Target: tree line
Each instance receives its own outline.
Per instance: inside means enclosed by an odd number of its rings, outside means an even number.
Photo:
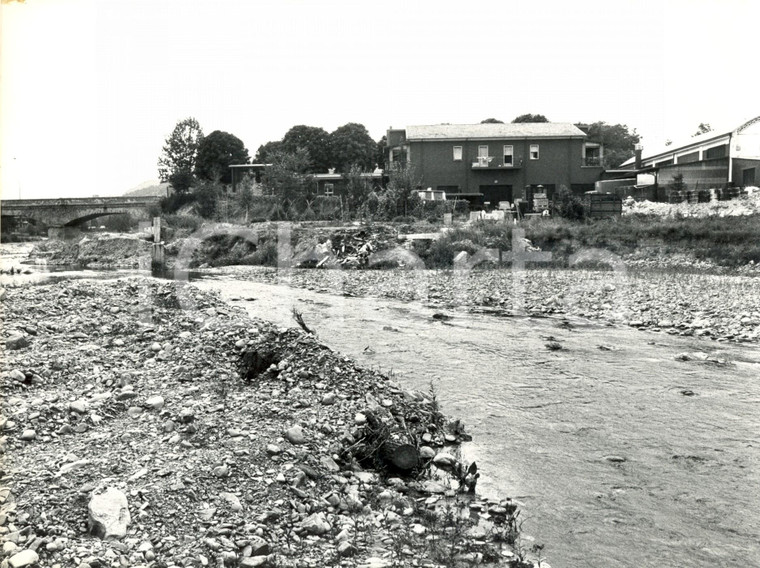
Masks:
[[[268,164],[263,181],[264,195],[272,200],[275,217],[296,218],[317,203],[309,176],[334,170],[346,177],[346,192],[340,203],[340,213],[379,215],[383,217],[406,216],[422,209],[414,190],[425,181],[418,179],[414,170],[385,172],[390,181],[383,189],[375,186],[361,174],[385,166],[386,136],[375,142],[362,124],[348,123],[329,132],[320,127],[297,125],[289,129],[281,140],[271,141],[259,146],[252,163]],[[162,182],[169,182],[175,193],[170,210],[194,200],[198,211],[205,216],[213,216],[222,186],[231,183],[230,165],[251,163],[250,154],[241,139],[231,133],[216,130],[206,136],[197,119],[190,117],[179,121],[166,140],[158,162],[159,175]],[[614,167],[631,157],[640,138],[635,129],[631,132],[626,125],[599,122],[575,124],[588,135],[587,141],[603,144],[605,167]],[[252,180],[245,180],[237,197],[239,208],[245,211],[246,220],[253,203]],[[512,123],[549,122],[542,114],[524,114],[513,118]],[[487,118],[481,123],[504,123],[497,118]]]

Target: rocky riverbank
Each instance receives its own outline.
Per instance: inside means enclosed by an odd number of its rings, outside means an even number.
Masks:
[[[477,478],[476,467],[459,462],[458,443],[468,438],[460,421],[445,421],[432,393],[409,392],[377,372],[364,369],[335,353],[302,331],[278,329],[193,288],[141,279],[106,282],[76,281],[9,289],[3,292],[5,354],[0,385],[2,391],[0,499],[0,536],[3,542],[2,567],[45,566],[51,567],[356,566],[450,566],[492,562],[512,566],[531,566],[520,543],[517,506],[510,500],[486,501],[472,492]],[[416,449],[412,468],[395,471],[374,445],[383,429],[398,433]]]
[[[282,270],[251,267],[228,267],[219,269],[222,273],[269,283],[278,282],[328,293],[358,296],[375,296],[409,301],[416,300],[447,310],[464,309],[508,316],[524,313],[536,316],[574,316],[601,320],[642,329],[683,336],[699,336],[719,341],[756,342],[760,341],[760,278],[751,276],[692,273],[640,269],[636,265],[615,271],[575,269],[532,269],[516,272],[506,269],[458,271],[371,270],[359,271],[337,270]],[[524,288],[522,299],[514,291],[521,281]]]

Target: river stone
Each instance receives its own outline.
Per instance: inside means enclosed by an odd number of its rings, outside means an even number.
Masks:
[[[165,402],[163,397],[159,395],[149,397],[144,404],[151,409],[155,410],[159,410],[164,406]]]
[[[32,565],[38,562],[39,558],[38,554],[34,550],[26,549],[16,554],[9,559],[8,562],[11,568],[21,568]]]
[[[355,547],[351,543],[347,541],[343,541],[338,545],[337,549],[340,556],[345,557],[353,556],[357,551]]]
[[[319,535],[327,533],[331,528],[331,526],[327,520],[324,513],[320,512],[312,514],[301,522],[301,528],[310,534]]]
[[[235,494],[227,492],[223,492],[219,495],[229,506],[231,511],[236,512],[240,512],[243,508],[241,503],[239,499]]]
[[[250,557],[246,557],[241,560],[239,564],[240,568],[255,568],[264,566],[269,563],[269,558],[266,556],[254,556]]]
[[[432,459],[436,454],[434,449],[428,446],[424,446],[420,447],[419,452],[420,458],[425,459]]]
[[[28,441],[34,440],[36,437],[36,431],[33,429],[25,429],[22,433],[20,437],[21,440]]]
[[[615,463],[622,463],[627,461],[626,457],[611,455],[609,456],[605,456],[605,458],[604,459],[610,462]]]
[[[22,334],[16,332],[9,337],[5,339],[5,343],[6,349],[13,350],[18,350],[27,347],[29,344],[28,339]]]
[[[329,456],[322,456],[320,459],[320,464],[331,473],[336,473],[340,471],[340,468],[336,462]]]
[[[22,383],[26,381],[26,376],[21,370],[15,369],[10,372],[9,377],[15,381]]]
[[[433,459],[433,463],[437,466],[445,468],[448,467],[453,467],[457,463],[457,459],[453,456],[449,454],[445,453],[438,453]]]
[[[89,519],[88,525],[91,533],[102,539],[125,537],[127,531],[127,527],[131,521],[127,499],[124,493],[113,487],[108,487],[103,491],[92,496],[88,505]]]
[[[294,445],[305,444],[307,440],[301,427],[296,425],[286,430],[283,436]]]
[[[251,552],[252,556],[264,556],[270,554],[271,548],[268,542],[262,538],[257,536],[253,536],[248,544],[251,546]]]
[[[87,403],[84,399],[79,399],[74,401],[69,404],[69,410],[78,414],[84,414],[87,409]]]

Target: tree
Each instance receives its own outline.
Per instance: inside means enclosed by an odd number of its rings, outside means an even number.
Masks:
[[[251,175],[246,175],[238,186],[239,190],[235,198],[236,204],[240,212],[244,212],[244,220],[246,224],[248,221],[250,208],[254,204],[255,200],[254,190],[255,178]]]
[[[277,152],[271,156],[271,166],[266,169],[262,182],[266,193],[278,197],[286,211],[292,204],[303,202],[308,195],[308,186],[306,177],[311,161],[308,151],[302,147],[291,153],[282,151]]]
[[[530,114],[526,114],[520,115],[513,119],[512,123],[545,123],[550,121],[543,115],[539,114]]]
[[[373,189],[371,181],[362,175],[364,172],[359,166],[353,165],[343,176],[346,181],[346,200],[349,211],[356,212],[368,198]]]
[[[199,215],[210,220],[215,216],[222,191],[217,181],[204,180],[200,181],[194,189],[193,193],[195,196],[195,206]]]
[[[286,133],[281,142],[280,150],[289,153],[294,153],[300,148],[307,150],[310,157],[309,172],[314,173],[326,173],[332,164],[332,159],[330,145],[330,134],[322,128],[302,125],[298,125],[293,127]]]
[[[383,135],[381,139],[377,143],[377,149],[375,161],[377,167],[381,169],[385,169],[386,158],[386,154],[388,151],[387,136]]]
[[[611,125],[601,121],[590,124],[580,123],[574,125],[587,134],[587,141],[603,145],[603,165],[608,168],[618,166],[635,155],[635,145],[642,139],[635,129],[629,133],[628,126],[619,124]]]
[[[697,132],[694,132],[696,133],[692,135],[692,137],[707,133],[712,131],[712,128],[709,123],[700,123]]]
[[[488,118],[481,121],[481,124],[503,124],[504,122],[495,118]],[[516,120],[512,122],[517,122],[517,120]],[[523,115],[526,116],[528,115]]]
[[[370,170],[374,168],[377,149],[377,145],[363,125],[355,123],[347,123],[331,133],[330,137],[332,152],[332,163],[340,172],[347,172],[353,164],[365,170]]]
[[[194,171],[199,147],[203,139],[203,133],[198,121],[194,118],[190,117],[178,122],[170,135],[166,138],[162,153],[158,161],[158,169],[159,177],[162,182],[169,182],[176,192],[181,193],[186,192],[192,185],[194,181]]]
[[[420,204],[420,199],[417,190],[421,185],[421,181],[412,167],[404,167],[399,164],[395,164],[389,173],[389,179],[387,187],[381,195],[379,208],[384,216],[390,219],[401,215],[406,216],[411,214]]]
[[[282,141],[270,141],[263,145],[259,146],[254,159],[255,163],[264,164],[270,163],[272,161],[272,157],[277,153],[282,151]]]
[[[198,178],[206,180],[218,180],[222,183],[231,183],[231,172],[229,166],[233,164],[245,164],[249,162],[249,154],[242,141],[232,134],[217,130],[205,137],[199,145],[196,161],[195,172]]]

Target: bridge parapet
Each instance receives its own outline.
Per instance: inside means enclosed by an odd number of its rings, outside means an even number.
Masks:
[[[0,213],[5,217],[25,218],[52,227],[69,227],[78,226],[89,220],[104,216],[128,213],[140,219],[150,220],[150,209],[160,203],[161,198],[156,196],[136,196],[134,197],[100,197],[78,198],[38,199],[16,199],[0,200]]]

